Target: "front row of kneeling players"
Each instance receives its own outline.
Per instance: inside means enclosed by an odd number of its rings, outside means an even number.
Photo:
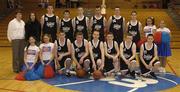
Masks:
[[[61,74],[65,74],[69,76],[71,75],[70,73],[71,67],[73,63],[74,62],[76,66],[76,69],[82,69],[86,71],[87,73],[91,74],[93,71],[98,70],[102,72],[106,76],[110,76],[119,72],[120,70],[122,76],[125,76],[129,74],[134,78],[136,77],[135,74],[135,70],[137,69],[138,65],[136,59],[136,44],[131,40],[133,39],[132,35],[128,34],[126,36],[125,41],[122,42],[119,47],[116,41],[113,40],[113,35],[112,33],[108,33],[106,37],[107,40],[103,43],[103,42],[99,40],[99,31],[94,31],[93,34],[93,39],[89,42],[83,38],[83,34],[79,31],[76,35],[76,40],[72,43],[71,44],[70,40],[65,38],[65,33],[63,32],[59,32],[58,35],[58,39],[53,43],[50,42],[50,38],[48,35],[44,35],[43,38],[43,43],[39,45],[41,46],[38,48],[35,44],[35,39],[32,37],[29,38],[29,44],[25,49],[25,62],[24,69],[28,69],[29,70],[34,69],[37,63],[38,54],[42,65],[50,65],[56,69]],[[157,61],[158,56],[157,55],[157,47],[153,42],[153,36],[154,35],[150,34],[147,37],[147,42],[141,45],[140,52],[140,64],[139,64],[142,76],[146,76],[150,75],[154,78],[156,78],[154,72],[157,71],[160,64],[161,63]]]

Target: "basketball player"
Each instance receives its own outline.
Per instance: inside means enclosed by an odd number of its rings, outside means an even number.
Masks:
[[[78,10],[78,15],[73,19],[74,31],[74,38],[77,32],[82,32],[83,34],[84,39],[88,40],[88,32],[89,18],[84,16],[83,12],[84,14],[84,9],[81,7],[79,7]]]
[[[108,23],[109,31],[112,32],[114,36],[114,40],[117,41],[118,45],[123,41],[123,35],[125,28],[125,18],[120,15],[120,8],[118,7],[116,7],[114,12],[115,14],[109,18]]]
[[[101,9],[100,6],[97,6],[95,10],[95,15],[91,18],[90,22],[90,26],[93,34],[94,29],[95,30],[99,31],[100,35],[99,39],[102,41],[104,41],[104,29],[106,24],[106,20],[105,17],[103,17],[101,13]]]
[[[105,71],[105,75],[108,74],[106,75],[110,75],[114,72],[118,72],[119,68],[118,55],[119,57],[119,50],[118,45],[116,41],[113,41],[114,37],[112,33],[109,32],[107,35],[107,41],[105,42],[104,43],[105,59],[105,66],[104,67]]]
[[[72,42],[73,42],[73,38],[74,38],[73,34],[74,30],[73,32],[73,26],[72,19],[70,17],[70,11],[69,10],[65,10],[63,14],[64,14],[63,20],[62,18],[59,23],[60,27],[59,25],[61,31],[62,30],[65,34],[67,39],[68,39]]]
[[[137,12],[136,11],[132,11],[131,14],[131,19],[127,24],[127,33],[128,33],[132,34],[133,38],[133,42],[137,43],[136,44],[137,46],[138,41],[139,43],[140,37],[140,32],[142,28],[142,27],[141,23],[137,20]],[[135,48],[138,49],[135,51],[139,52],[139,48]]]
[[[134,72],[136,65],[136,58],[135,60],[136,52],[136,44],[132,41],[133,37],[131,34],[127,34],[125,41],[123,41],[120,45],[120,56],[121,56],[120,60],[121,58],[120,63],[120,69],[123,76],[127,74],[130,74],[134,79],[135,77],[135,70]]]
[[[54,15],[53,10],[54,10],[52,5],[48,5],[47,9],[47,13],[41,17],[41,21],[42,33],[45,34],[50,34],[52,38],[52,42],[54,42],[56,39],[56,35],[58,26],[58,22],[59,20],[58,16]]]
[[[89,53],[88,48],[88,42],[87,40],[83,38],[83,36],[82,32],[77,32],[76,35],[76,39],[73,44],[72,47],[72,56],[73,60],[75,63],[77,67],[77,69],[83,69],[87,72],[89,72],[90,68],[90,60],[88,58]]]
[[[56,53],[55,51],[56,63],[57,67],[61,70],[58,70],[63,73],[64,73],[69,76],[70,74],[71,59],[71,50],[70,52],[71,48],[71,43],[69,39],[65,38],[66,35],[65,34],[63,31],[60,31],[58,34],[59,38],[55,41],[55,49]],[[65,73],[64,71],[65,69]]]
[[[145,43],[141,45],[140,54],[140,60],[141,58],[140,66],[141,72],[143,76],[148,76],[148,73],[151,77],[156,78],[157,78],[155,74],[154,73],[154,72],[159,70],[160,64],[161,63],[157,60],[158,58],[158,53],[157,55],[158,50],[157,52],[157,47],[155,43],[153,43],[154,39],[152,34],[148,34],[147,38],[147,42],[145,42]]]
[[[90,42],[89,40],[89,50],[91,58],[91,60],[93,64],[93,69],[96,70],[101,70],[102,71],[104,67],[104,49],[103,42],[99,40],[99,33],[100,35],[99,31],[96,31],[96,29],[93,33],[93,38]]]

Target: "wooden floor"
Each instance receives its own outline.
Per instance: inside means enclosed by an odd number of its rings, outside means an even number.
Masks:
[[[67,90],[55,87],[47,84],[40,80],[38,81],[18,81],[14,80],[14,78],[16,74],[12,72],[12,52],[10,47],[0,47],[0,92],[75,92],[71,90]],[[172,56],[168,58],[169,62],[169,63],[173,68],[179,77],[180,75],[180,59],[179,55],[180,53],[180,49],[173,49],[172,52],[173,56]],[[167,90],[163,90],[162,92],[178,92],[180,88],[180,85],[179,85],[175,87]],[[167,71],[172,72],[168,66],[166,67]]]

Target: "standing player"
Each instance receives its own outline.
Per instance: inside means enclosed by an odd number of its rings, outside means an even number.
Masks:
[[[94,70],[98,70],[96,69],[100,70],[103,70],[104,66],[104,49],[103,42],[99,40],[99,33],[100,35],[99,31],[94,31],[93,34],[93,38],[89,43],[89,53],[90,51],[91,61],[92,61]]]
[[[132,34],[133,38],[133,42],[137,43],[136,44],[136,46],[140,39],[140,32],[142,28],[141,24],[137,19],[137,12],[136,11],[132,11],[131,14],[131,19],[127,24],[127,32],[131,34]],[[139,48],[135,48],[137,49],[137,52],[139,52]]]
[[[88,32],[89,18],[84,16],[83,12],[84,14],[84,9],[81,7],[79,7],[78,10],[78,16],[73,19],[74,31],[74,38],[77,32],[82,32],[83,34],[84,39],[88,40]]]
[[[65,34],[63,31],[61,31],[58,33],[58,37],[59,37],[55,42],[55,52],[56,62],[56,66],[60,69],[59,71],[63,73],[63,70],[65,70],[65,74],[69,76],[70,72],[71,60],[71,50],[70,52],[71,48],[71,43],[69,39],[65,38],[66,35]]]
[[[158,58],[158,54],[157,47],[155,43],[153,43],[154,39],[152,34],[149,34],[147,37],[147,42],[145,42],[145,43],[141,45],[140,54],[140,60],[141,58],[140,66],[141,72],[143,76],[147,76],[147,74],[150,74],[153,78],[157,78],[155,74],[153,73],[156,71],[158,71],[160,64],[161,63],[157,60]]]
[[[120,69],[122,73],[122,75],[130,74],[133,78],[135,78],[135,74],[136,60],[135,58],[136,54],[136,44],[132,41],[133,37],[131,34],[127,34],[126,39],[126,40],[121,43],[120,46],[120,54],[121,58],[120,63]]]
[[[105,64],[104,68],[106,73],[108,74],[106,75],[110,75],[114,72],[118,72],[119,68],[118,55],[119,57],[119,50],[118,45],[116,41],[113,41],[114,37],[112,33],[109,32],[107,35],[107,41],[105,42],[104,43],[105,59]]]
[[[111,16],[108,21],[108,23],[109,31],[113,33],[114,37],[114,40],[117,41],[118,45],[123,41],[123,36],[125,28],[125,18],[120,15],[120,9],[121,8],[117,7],[115,9],[115,15]]]
[[[105,16],[104,18],[101,14],[101,10],[100,6],[97,6],[95,10],[95,15],[91,18],[90,25],[92,32],[92,34],[94,30],[95,30],[99,31],[100,35],[99,39],[102,41],[106,40],[104,38],[104,30],[106,23],[106,21]]]
[[[54,10],[52,5],[48,5],[47,10],[47,14],[46,14],[41,17],[41,21],[42,33],[45,34],[50,34],[52,38],[52,42],[54,42],[56,40],[56,36],[58,24],[59,19],[58,16],[54,15],[53,10]]]
[[[77,32],[79,33],[76,33],[76,39],[73,44],[72,47],[72,56],[73,60],[75,63],[77,67],[77,69],[83,69],[88,72],[90,68],[90,60],[88,58],[89,53],[88,48],[88,41],[83,38],[83,34],[81,32]]]
[[[60,30],[64,32],[65,34],[67,39],[69,39],[72,43],[74,39],[72,38],[74,38],[73,33],[74,32],[73,29],[73,23],[71,18],[70,20],[70,11],[69,10],[65,10],[63,14],[64,14],[63,20],[62,18],[59,23],[60,27]]]

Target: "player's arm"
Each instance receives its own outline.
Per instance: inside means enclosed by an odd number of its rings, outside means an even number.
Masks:
[[[136,44],[135,43],[131,43],[133,44],[132,47],[132,54],[133,54],[129,59],[129,61],[133,60],[136,56]]]
[[[106,56],[109,58],[113,58],[113,56],[107,53],[107,45],[108,44],[104,43],[104,47],[105,55]]]

